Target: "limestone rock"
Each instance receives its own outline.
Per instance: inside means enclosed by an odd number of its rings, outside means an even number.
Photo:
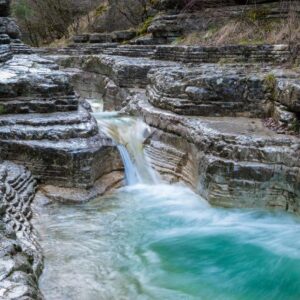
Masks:
[[[0,58],[1,63],[0,75],[0,158],[17,162],[26,165],[41,182],[68,187],[91,188],[94,182],[106,172],[113,171],[114,167],[111,160],[110,170],[104,158],[115,147],[107,137],[100,133],[96,122],[81,102],[78,96],[74,91],[67,73],[59,71],[59,67],[51,61],[32,54],[30,49],[19,41],[19,31],[13,20],[7,17],[0,17]],[[5,2],[7,7],[9,6],[9,2]]]
[[[300,209],[300,167],[299,163],[300,151],[300,139],[289,135],[279,135],[263,126],[261,120],[244,118],[206,117],[197,118],[193,117],[183,117],[151,106],[144,100],[140,100],[134,108],[155,131],[148,143],[147,152],[153,165],[159,171],[170,181],[185,181],[212,204],[228,207],[269,207],[298,213]]]
[[[265,93],[264,78],[240,66],[231,66],[223,67],[216,65],[205,65],[195,68],[188,68],[184,67],[153,70],[149,74],[150,85],[148,87],[149,100],[154,106],[169,110],[183,115],[221,116],[238,115],[262,117],[266,114],[266,105],[267,97]]]
[[[0,201],[0,205],[5,205],[3,220],[4,224],[0,228],[0,299],[23,299],[23,297],[27,299],[41,299],[43,298],[38,288],[38,278],[41,272],[43,264],[42,251],[37,241],[30,222],[32,216],[31,203],[35,195],[36,183],[31,174],[23,167],[7,162],[2,162],[0,166],[0,177],[1,191],[2,195]]]

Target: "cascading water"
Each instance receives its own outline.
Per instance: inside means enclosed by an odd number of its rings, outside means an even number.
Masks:
[[[120,154],[123,162],[124,163],[125,177],[127,186],[128,185],[134,185],[138,183],[139,183],[140,179],[139,180],[138,172],[130,157],[130,156],[125,146],[123,145],[118,145],[117,147]]]
[[[286,214],[255,210],[245,210],[213,208],[203,199],[184,186],[157,183],[155,176],[142,150],[142,145],[148,130],[140,121],[124,117],[107,117],[97,115],[100,125],[119,145],[119,149],[124,161],[129,186],[123,188],[112,194],[78,206],[64,206],[57,204],[42,207],[39,212],[40,221],[36,219],[35,225],[40,233],[45,255],[45,269],[40,281],[40,285],[47,300],[101,300],[116,299],[133,300],[137,299],[192,300],[265,300],[300,300],[300,218]]]
[[[125,167],[125,174],[127,185],[131,185],[139,183],[150,184],[154,184],[159,182],[159,176],[152,168],[144,152],[143,143],[151,132],[150,127],[142,121],[142,120],[126,116],[120,116],[116,113],[94,113],[94,116],[97,120],[100,128],[104,132],[116,142]]]

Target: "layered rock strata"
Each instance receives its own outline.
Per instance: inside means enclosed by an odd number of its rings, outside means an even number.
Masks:
[[[278,121],[285,122],[287,126],[297,121],[297,116],[299,112],[299,72],[280,69],[273,66],[261,67],[257,73],[257,66],[242,64],[233,65],[228,64],[223,66],[212,64],[204,64],[198,67],[182,67],[151,70],[148,75],[149,84],[147,90],[149,98],[149,102],[156,107],[169,110],[178,114],[201,116],[234,116],[257,117],[264,118],[268,116],[272,116]]]
[[[0,1],[0,159],[0,257],[0,299],[43,299],[38,289],[38,278],[42,270],[42,252],[35,238],[35,234],[30,221],[32,216],[31,203],[35,195],[37,180],[41,183],[54,185],[66,190],[61,196],[63,202],[76,194],[76,202],[89,199],[121,185],[123,177],[123,167],[117,149],[110,139],[100,132],[97,123],[90,113],[90,106],[79,98],[75,92],[66,73],[59,71],[59,67],[51,61],[32,54],[31,50],[20,42],[18,29],[13,20],[9,18],[9,1]],[[51,198],[58,191],[52,186],[43,186]],[[29,171],[24,166],[28,167]]]
[[[130,45],[102,44],[101,43],[92,45],[84,44],[71,45],[65,48],[55,50],[51,48],[40,50],[41,54],[46,55],[76,56],[81,55],[98,55],[102,54],[107,55],[121,56],[141,58],[142,57],[158,60],[165,60],[179,62],[187,64],[216,63],[224,64],[229,63],[257,63],[280,64],[290,61],[292,54],[289,46],[285,44],[279,45],[233,45],[216,47],[212,46],[186,46],[164,45]]]
[[[207,199],[212,204],[227,207],[270,207],[299,213],[300,185],[300,167],[299,163],[300,151],[300,139],[296,137],[287,135],[280,135],[264,127],[261,119],[238,117],[185,117],[153,107],[146,99],[137,102],[134,108],[154,130],[153,134],[147,145],[146,149],[152,163],[168,180],[173,182],[184,181],[191,185],[196,191]]]
[[[73,36],[74,45],[83,44],[88,48],[94,48],[94,44],[123,43],[147,45],[169,44],[178,40],[184,35],[194,32],[202,33],[206,35],[218,28],[227,24],[231,21],[242,19],[247,20],[251,25],[253,21],[262,20],[266,20],[270,23],[261,26],[270,26],[271,22],[275,23],[281,20],[286,20],[290,13],[292,8],[294,14],[300,15],[300,8],[296,1],[292,2],[286,1],[214,1],[190,1],[190,5],[184,8],[186,1],[177,1],[182,3],[180,5],[175,1],[170,1],[170,5],[162,5],[158,7],[158,11],[163,9],[164,13],[158,13],[152,20],[150,25],[147,29],[147,34],[139,36],[137,32],[131,30],[127,31],[120,31],[109,33],[87,33]]]
[[[58,66],[51,61],[32,54],[28,54],[27,48],[18,41],[19,35],[18,29],[13,21],[7,16],[9,3],[7,2],[6,16],[0,18],[0,27],[3,39],[0,45],[0,50],[9,56],[2,59],[0,70],[0,158],[20,163],[26,165],[39,180],[43,183],[72,188],[91,188],[96,180],[110,172],[122,169],[121,163],[117,151],[111,141],[100,132],[97,123],[90,114],[88,105],[79,99],[72,86],[66,73],[58,70]]]
[[[1,66],[0,75],[0,103],[1,107],[0,126],[0,136],[1,158],[22,163],[29,167],[33,173],[43,182],[70,187],[90,188],[98,178],[110,171],[100,167],[114,151],[111,143],[99,133],[97,123],[91,116],[74,92],[65,73],[57,70],[56,66],[50,61],[34,56],[26,56],[18,55]]]
[[[0,211],[0,299],[6,300],[13,299],[30,299],[34,300],[43,299],[38,287],[38,278],[42,270],[43,262],[42,251],[36,239],[34,231],[30,222],[32,216],[31,203],[35,195],[36,183],[31,174],[24,167],[7,162],[2,162],[0,166],[0,186],[1,190]]]
[[[297,1],[296,0],[294,6],[292,2],[284,1],[255,1],[255,3],[252,1],[231,1],[231,3],[224,1],[212,1],[211,5],[206,5],[211,1],[194,1],[195,4],[199,3],[198,9],[194,6],[191,13],[186,9],[177,11],[166,9],[166,13],[157,15],[147,30],[151,34],[151,38],[148,42],[152,42],[164,44],[173,42],[178,38],[185,34],[197,31],[199,32],[203,31],[204,32],[225,24],[230,20],[235,20],[239,18],[248,19],[251,21],[251,17],[254,15],[258,18],[268,20],[269,22],[287,18],[288,17],[290,4],[293,6],[294,13],[300,14],[300,8],[296,5]],[[175,8],[179,6],[171,1]]]
[[[174,62],[152,60],[145,57],[132,57],[130,58],[122,56],[100,55],[51,55],[50,57],[63,67],[65,72],[68,72],[76,89],[83,98],[90,87],[93,92],[89,95],[94,95],[103,100],[103,104],[104,110],[118,110],[125,106],[132,96],[137,90],[145,88],[148,83],[147,77],[150,70],[159,68],[163,68],[171,66],[180,66]],[[82,80],[82,78],[87,78],[87,80]]]
[[[127,103],[127,111],[140,116],[153,128],[153,134],[145,147],[153,165],[169,182],[185,181],[213,204],[229,207],[270,207],[299,213],[299,190],[300,174],[299,157],[300,141],[298,135],[278,134],[264,126],[263,119],[271,117],[286,126],[287,130],[299,121],[298,97],[299,81],[299,69],[290,70],[277,66],[285,58],[288,52],[286,46],[271,46],[249,47],[258,53],[262,49],[274,49],[278,58],[271,60],[265,55],[257,55],[256,64],[248,64],[246,59],[239,58],[240,63],[213,63],[206,57],[193,62],[195,57],[187,55],[197,47],[151,46],[116,46],[110,54],[107,48],[104,54],[88,56],[57,56],[57,60],[64,66],[75,66],[85,72],[90,71],[111,84],[100,86],[104,96],[112,86],[119,101],[118,109]],[[180,63],[176,62],[174,52],[184,48],[186,60],[179,58]],[[219,59],[226,57],[227,53],[234,57],[234,53],[229,51],[235,47],[229,47],[223,52],[219,49]],[[165,53],[162,60],[154,59],[156,53],[162,49]],[[103,97],[105,107],[110,99]],[[144,49],[138,58],[138,49]],[[147,51],[152,54],[147,58]]]

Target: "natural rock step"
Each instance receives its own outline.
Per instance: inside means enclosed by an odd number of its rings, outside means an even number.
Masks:
[[[234,160],[243,161],[258,161],[262,163],[270,163],[275,164],[279,162],[290,167],[300,167],[300,162],[295,157],[295,151],[300,151],[300,141],[297,137],[286,135],[279,135],[275,132],[265,128],[260,119],[237,117],[225,117],[221,118],[215,117],[183,117],[167,111],[153,107],[148,103],[142,100],[136,106],[137,110],[148,124],[153,127],[177,136],[184,136],[188,142],[196,145],[201,148],[203,152],[215,153]]]
[[[2,63],[12,58],[13,56],[12,52],[10,51],[10,47],[7,45],[1,45],[0,48],[0,63]]]
[[[93,56],[85,65],[84,70],[94,71],[94,72],[102,75],[107,76],[115,82],[118,86],[123,87],[138,88],[145,87],[148,83],[147,76],[149,71],[154,68],[164,68],[170,66],[175,66],[179,65],[173,62],[156,61],[145,58],[139,58],[116,56],[102,55],[97,56]]]
[[[36,55],[16,55],[10,60],[5,62],[0,68],[0,145],[1,149],[0,158],[9,160],[26,165],[44,183],[48,183],[70,187],[89,188],[102,174],[105,169],[109,174],[109,165],[113,168],[114,162],[109,160],[109,151],[115,147],[108,138],[99,133],[97,123],[83,107],[89,108],[85,103],[79,103],[79,98],[75,93],[69,78],[65,72],[60,71],[58,66],[49,59],[41,58]],[[119,156],[114,159],[119,163]],[[106,167],[99,166],[102,162]],[[103,154],[104,158],[99,158]]]
[[[71,84],[67,79],[65,73],[57,70],[53,63],[48,60],[42,59],[35,56],[16,55],[13,59],[3,64],[0,71],[0,98],[4,98],[4,101],[10,98],[22,97],[23,98],[31,97],[34,99],[42,97],[46,99],[49,98],[51,99],[55,97],[74,96]]]
[[[34,115],[30,114],[26,115],[15,115],[11,116],[7,115],[0,117],[0,139],[25,140],[36,140],[47,139],[52,140],[65,139],[89,137],[98,134],[98,127],[95,120],[87,113],[85,109],[81,108],[78,112],[66,113],[58,113],[42,115]]]
[[[174,61],[177,62],[197,64],[208,63],[253,63],[264,62],[280,64],[289,60],[291,55],[290,50],[288,45],[236,45],[213,47],[215,46],[186,46],[164,45],[125,45],[106,49],[94,54],[101,54],[131,57],[147,57],[156,60]]]
[[[15,42],[11,43],[10,48],[14,55],[15,54],[31,54],[33,53],[32,49],[28,46],[24,44],[21,43],[21,41],[17,42]]]
[[[154,106],[169,110],[182,115],[209,116],[234,116],[257,117],[266,117],[270,112],[270,106],[278,105],[273,101],[275,100],[283,105],[281,112],[284,113],[284,110],[297,113],[300,109],[300,84],[298,79],[299,73],[290,71],[268,67],[262,68],[258,74],[254,66],[237,64],[233,65],[228,65],[204,64],[198,67],[174,67],[149,70],[148,79],[150,83],[147,88],[150,103]]]
[[[63,139],[57,140],[49,139],[45,140],[0,140],[1,154],[1,158],[17,162],[21,162],[29,168],[34,175],[44,183],[48,183],[54,185],[72,187],[76,186],[82,188],[91,187],[96,179],[105,173],[109,173],[111,169],[115,165],[120,163],[120,158],[115,146],[112,144],[111,140],[105,140],[99,133],[88,137]],[[94,126],[98,129],[97,125]],[[34,156],[34,160],[31,159]]]
[[[40,126],[69,125],[77,125],[83,122],[88,122],[92,120],[91,115],[81,106],[75,111],[69,112],[44,113],[42,114],[18,114],[4,115],[0,116],[0,126],[9,126],[20,125],[37,127]]]
[[[124,56],[131,57],[151,57],[154,53],[155,48],[156,50],[156,46],[149,45],[145,46],[120,46],[112,48],[108,48],[103,51],[103,54],[108,55]]]
[[[171,181],[185,180],[201,195],[213,204],[229,207],[275,207],[282,210],[288,210],[294,212],[300,210],[300,181],[300,163],[298,159],[300,152],[300,140],[297,136],[279,135],[264,127],[261,121],[257,119],[221,117],[183,117],[167,111],[153,107],[145,100],[141,100],[135,104],[135,110],[154,130],[146,150],[154,167],[165,175]],[[183,153],[187,156],[179,163],[183,156],[179,153]]]
[[[40,113],[61,112],[65,112],[77,110],[78,105],[80,100],[75,95],[65,96],[58,96],[54,98],[44,98],[24,97],[15,97],[10,99],[8,98],[0,98],[0,105],[2,108],[2,113],[8,114],[12,114],[16,113],[21,114]]]
[[[233,45],[231,46],[210,47],[192,46],[157,46],[153,58],[155,59],[180,61],[186,63],[217,63],[222,60],[228,62],[237,62],[241,63],[250,62],[259,62],[282,63],[287,61],[290,57],[289,45],[265,45],[249,46]]]
[[[97,125],[95,121],[91,122],[78,124],[69,126],[65,125],[60,125],[42,126],[15,125],[7,127],[8,126],[0,126],[0,139],[5,140],[41,140],[45,139],[52,140],[66,139],[79,138],[89,137],[94,135],[98,133],[98,129]]]
[[[40,48],[36,50],[36,53],[39,53],[45,55],[57,54],[60,55],[66,55],[70,56],[75,55],[75,56],[80,55],[85,55],[102,54],[107,48],[111,49],[115,48],[119,44],[115,43],[103,43],[99,44],[72,44],[67,47],[58,49],[54,48]]]

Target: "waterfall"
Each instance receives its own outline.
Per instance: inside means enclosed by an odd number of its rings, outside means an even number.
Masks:
[[[144,151],[143,143],[150,134],[152,129],[140,119],[126,116],[121,116],[116,113],[93,113],[99,125],[101,131],[114,140],[117,145],[124,164],[126,181],[127,185],[133,185],[139,183],[150,184],[159,183],[159,176],[151,166],[147,156]]]
[[[125,176],[126,184],[129,185],[134,185],[140,182],[140,181],[137,170],[131,159],[131,158],[125,146],[123,145],[118,145],[117,147],[122,159],[124,166],[125,172]]]

